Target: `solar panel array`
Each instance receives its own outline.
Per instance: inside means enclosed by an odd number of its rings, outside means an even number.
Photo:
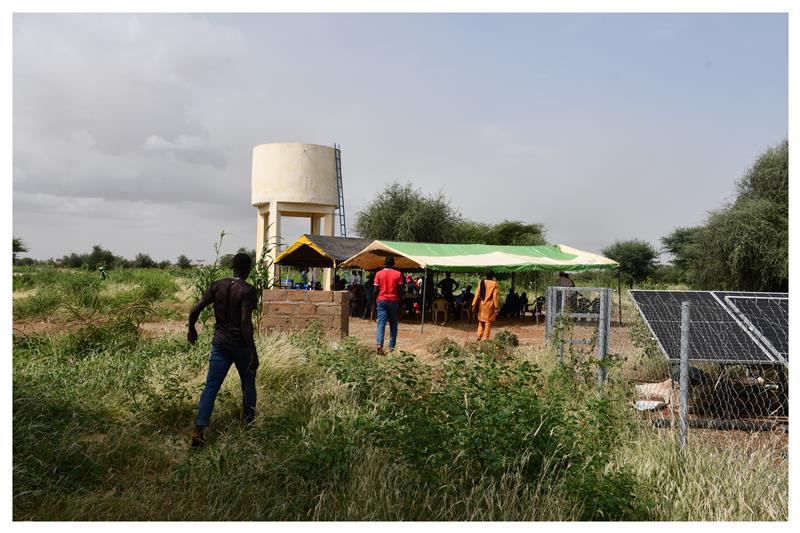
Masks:
[[[676,362],[680,360],[680,342],[681,302],[690,301],[690,315],[689,356],[690,360],[720,363],[769,364],[788,363],[788,293],[760,293],[746,292],[631,290],[630,295],[667,358]]]

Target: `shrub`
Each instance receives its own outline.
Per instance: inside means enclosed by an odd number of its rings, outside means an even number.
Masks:
[[[45,315],[57,309],[61,302],[61,293],[51,287],[47,288],[41,288],[34,294],[26,298],[13,301],[13,317],[15,320]]]
[[[459,357],[461,356],[461,346],[455,341],[448,337],[441,337],[429,342],[426,346],[426,350],[433,355],[444,358]]]
[[[12,291],[30,289],[35,287],[35,278],[33,274],[29,272],[14,272],[12,279]]]
[[[611,454],[624,427],[625,412],[617,407],[622,403],[595,397],[592,389],[577,379],[574,370],[563,367],[543,380],[537,366],[529,362],[499,361],[491,355],[480,354],[473,364],[458,359],[444,363],[442,379],[432,380],[432,369],[405,352],[382,359],[356,359],[337,350],[327,353],[323,349],[318,362],[328,367],[362,399],[369,402],[376,415],[363,426],[366,440],[400,458],[429,486],[442,487],[453,483],[444,474],[454,468],[461,472],[465,483],[484,476],[500,479],[512,469],[533,484],[548,475],[577,504],[583,506],[582,519],[629,519],[647,517],[647,503],[638,498],[639,484],[630,471],[612,467]],[[500,343],[482,342],[479,347],[500,347]]]
[[[519,340],[517,336],[510,331],[506,330],[499,330],[496,334],[494,339],[496,343],[508,347],[515,347],[519,346]]]

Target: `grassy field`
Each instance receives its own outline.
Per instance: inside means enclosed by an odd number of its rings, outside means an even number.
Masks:
[[[46,319],[65,327],[14,336],[13,371],[13,516],[18,520],[786,520],[788,515],[788,460],[778,436],[734,434],[694,435],[685,455],[677,455],[672,431],[652,429],[630,409],[632,388],[621,369],[601,396],[595,389],[593,367],[579,362],[559,366],[548,349],[513,346],[513,339],[501,335],[483,344],[432,343],[424,354],[400,353],[378,359],[354,338],[330,341],[318,330],[259,337],[258,414],[254,425],[244,428],[239,419],[240,395],[235,372],[229,377],[218,400],[206,449],[190,451],[189,436],[210,346],[207,332],[191,347],[182,335],[142,336],[141,322],[185,318],[191,303],[191,281],[176,271],[114,271],[102,282],[94,273],[22,268],[14,273],[14,322]]]

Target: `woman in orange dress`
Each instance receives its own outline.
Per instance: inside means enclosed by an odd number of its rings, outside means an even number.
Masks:
[[[486,339],[489,339],[491,327],[491,323],[495,321],[499,308],[499,285],[493,278],[492,272],[487,272],[483,280],[478,284],[472,304],[473,311],[478,320],[477,336],[477,340],[481,340],[484,334]]]

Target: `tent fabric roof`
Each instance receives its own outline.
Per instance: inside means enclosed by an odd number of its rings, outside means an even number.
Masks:
[[[284,266],[335,268],[342,262],[361,251],[371,242],[367,239],[343,237],[334,237],[308,234],[304,234],[277,257],[275,263]]]
[[[499,245],[418,243],[376,240],[339,266],[346,268],[356,267],[368,270],[374,270],[382,267],[386,255],[395,255],[395,267],[399,269],[428,269],[438,271],[461,272],[480,272],[488,270],[500,273],[535,271],[580,271],[618,268],[618,263],[605,257],[566,246],[561,244],[536,246],[507,246]]]

